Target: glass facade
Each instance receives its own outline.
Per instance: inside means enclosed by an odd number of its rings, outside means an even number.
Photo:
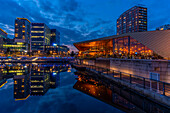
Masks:
[[[52,47],[54,43],[55,44],[60,45],[60,32],[59,32],[55,29],[51,29],[51,35],[50,44]]]
[[[113,49],[114,54],[118,56],[131,57],[137,56],[140,57],[144,57],[148,56],[153,55],[153,51],[148,48],[142,44],[140,43],[136,40],[131,37],[125,37],[121,38],[113,39],[114,48]]]
[[[57,46],[45,46],[45,51],[46,53],[50,52],[50,54],[57,55],[67,55],[69,51],[69,48],[66,46],[59,46],[55,45]]]
[[[44,51],[45,49],[44,45],[45,46],[46,45],[50,45],[51,31],[48,27],[49,26],[47,26],[43,23],[32,23],[31,34],[31,50],[36,52],[39,51]]]
[[[151,57],[154,54],[152,50],[151,50],[147,47],[140,43],[136,40],[131,37],[127,36],[126,37],[122,37],[118,38],[110,39],[100,41],[86,42],[88,43],[75,44],[76,47],[80,50],[79,52],[79,56],[88,57],[101,57],[105,56],[108,57],[110,56],[118,58],[136,58],[143,59]]]

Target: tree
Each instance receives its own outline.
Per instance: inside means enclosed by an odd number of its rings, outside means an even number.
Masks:
[[[50,55],[50,51],[48,49],[46,54],[49,55]]]
[[[76,56],[75,55],[74,51],[72,51],[70,55],[72,57]]]
[[[7,54],[11,53],[10,52],[10,48],[8,46],[6,53]]]

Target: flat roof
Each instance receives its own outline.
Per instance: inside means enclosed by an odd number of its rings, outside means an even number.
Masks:
[[[30,24],[31,22],[26,18],[21,18],[17,17],[17,19],[22,20],[27,20]]]
[[[0,28],[0,30],[6,34],[8,34],[8,33],[4,31],[4,30]]]

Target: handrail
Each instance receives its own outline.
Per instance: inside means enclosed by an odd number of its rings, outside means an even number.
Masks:
[[[159,80],[155,80],[148,78],[142,77],[140,76],[127,73],[114,70],[110,69],[97,66],[93,65],[83,64],[79,63],[81,64],[77,64],[80,65],[84,65],[91,69],[91,68],[96,70],[96,72],[98,68],[98,72],[101,73],[106,72],[107,75],[113,75],[114,78],[119,78],[120,80],[124,80],[129,81],[130,84],[135,84],[141,86],[143,86],[144,89],[149,88],[150,88],[150,90],[154,91],[156,90],[157,92],[162,94],[168,97],[170,97],[170,83],[164,82]],[[115,71],[117,75],[118,74],[119,77],[115,77]],[[124,77],[126,73],[126,75],[130,75],[125,77],[127,78]],[[102,71],[99,71],[99,69],[102,69]],[[111,74],[108,73],[111,72]]]

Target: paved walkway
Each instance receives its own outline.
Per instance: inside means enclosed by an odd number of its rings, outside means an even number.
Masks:
[[[150,79],[139,76],[133,75],[127,73],[123,73],[118,71],[111,70],[106,68],[99,67],[91,65],[88,65],[82,64],[78,66],[81,67],[86,67],[87,69],[91,69],[98,72],[99,73],[103,73],[112,77],[117,78],[115,79],[120,79],[124,81],[129,82],[129,83],[137,85],[139,87],[146,88],[144,89],[149,89],[160,94],[170,97],[170,84],[168,83],[163,82],[159,81],[151,80]]]

